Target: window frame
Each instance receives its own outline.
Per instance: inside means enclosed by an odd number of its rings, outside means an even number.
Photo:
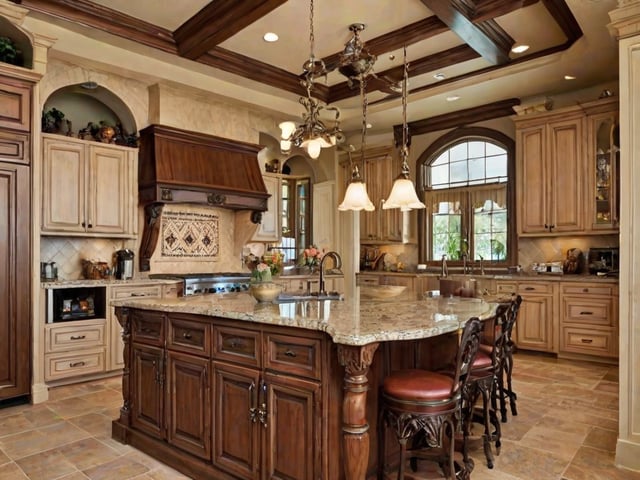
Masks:
[[[426,201],[426,192],[428,188],[428,177],[426,173],[427,169],[438,157],[443,151],[463,141],[479,140],[494,143],[504,148],[507,153],[507,180],[506,184],[507,194],[507,223],[508,227],[507,238],[507,255],[504,261],[485,262],[485,267],[503,267],[517,264],[518,239],[517,235],[515,181],[515,141],[504,133],[496,130],[484,127],[460,127],[441,136],[425,149],[416,161],[417,183],[417,188],[422,201]],[[429,223],[426,211],[422,208],[418,213],[418,250],[419,262],[434,266],[440,264],[440,259],[430,259],[430,234],[427,230]],[[448,265],[461,266],[463,261],[448,261]],[[477,185],[481,187],[486,185]]]

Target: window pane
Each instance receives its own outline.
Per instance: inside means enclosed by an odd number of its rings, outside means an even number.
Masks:
[[[503,177],[506,181],[507,173],[507,157],[506,153],[501,155],[487,158],[487,171],[486,178],[492,178]]]
[[[461,234],[461,215],[437,215],[433,215],[432,256],[433,259],[438,259],[447,254],[447,259],[458,259],[460,254]]]
[[[449,161],[449,152],[445,151],[436,158],[437,159],[430,164],[433,166],[447,164]]]
[[[473,141],[469,143],[469,158],[485,158],[485,147],[486,143],[479,141]]]
[[[467,156],[467,141],[462,143],[454,146],[449,150],[450,156],[450,161],[453,162],[461,160],[466,160]]]
[[[448,163],[444,165],[437,166],[431,168],[431,182],[432,186],[440,185],[449,183],[449,168]]]
[[[491,156],[495,155],[504,154],[506,153],[505,149],[498,145],[488,142],[486,144],[485,142],[486,148],[486,156]]]
[[[485,163],[484,158],[479,158],[475,159],[469,159],[469,176],[470,180],[476,180],[483,179],[484,181],[485,175]]]
[[[462,162],[456,162],[450,164],[450,173],[451,183],[465,182],[468,180],[467,163],[466,161]]]

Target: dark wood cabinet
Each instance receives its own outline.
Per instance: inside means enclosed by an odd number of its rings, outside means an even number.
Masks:
[[[31,269],[30,238],[30,167],[22,165],[0,162],[0,256],[2,260],[0,270],[0,400],[23,396],[30,394],[30,345],[31,341],[30,328],[30,273]]]
[[[164,352],[161,348],[140,344],[134,344],[132,350],[132,365],[131,369],[132,391],[132,412],[131,423],[133,427],[161,439],[165,438],[164,390],[163,367]]]
[[[168,443],[199,457],[207,460],[211,458],[211,412],[212,404],[210,384],[210,359],[169,351],[167,367],[167,387],[168,411],[166,416],[168,424]]]
[[[258,401],[260,382],[260,371],[254,368],[214,361],[214,374],[215,412],[213,421],[214,443],[213,464],[239,478],[252,480],[260,478],[260,429],[264,428],[258,417]]]

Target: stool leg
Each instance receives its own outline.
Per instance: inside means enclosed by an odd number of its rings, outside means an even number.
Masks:
[[[405,465],[406,459],[406,450],[407,438],[399,438],[400,450],[400,462],[398,470],[397,480],[404,480]]]
[[[487,465],[489,469],[493,469],[493,455],[491,449],[491,441],[492,437],[491,433],[490,410],[489,406],[490,406],[489,392],[486,384],[483,380],[479,386],[482,395],[483,409],[483,417],[485,430],[483,437],[483,444],[485,456],[487,460]]]
[[[507,378],[507,392],[509,397],[509,401],[512,415],[517,417],[516,401],[517,397],[512,387],[512,381],[513,359],[513,354],[510,348],[507,353],[507,366],[506,370]]]

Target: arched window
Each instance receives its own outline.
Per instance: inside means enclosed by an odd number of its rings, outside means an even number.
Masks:
[[[424,201],[427,207],[422,215],[420,246],[421,261],[437,261],[444,255],[450,260],[462,260],[465,255],[468,261],[482,261],[505,264],[517,258],[515,247],[514,204],[512,190],[514,142],[502,133],[484,128],[460,128],[440,138],[423,154],[418,162]]]

